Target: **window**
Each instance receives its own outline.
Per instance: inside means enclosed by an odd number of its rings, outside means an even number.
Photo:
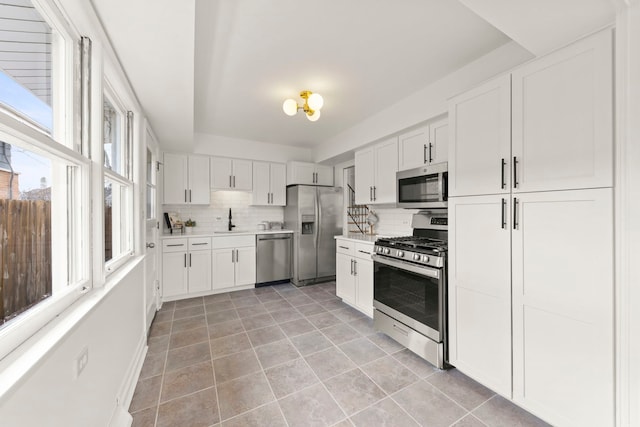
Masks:
[[[109,94],[105,94],[103,105],[103,161],[104,183],[104,255],[107,271],[112,271],[120,265],[125,256],[132,252],[133,194],[133,183],[131,179],[131,138],[132,114],[125,115],[122,108],[115,107],[118,105]]]
[[[89,258],[87,241],[79,237],[88,230],[88,213],[81,210],[89,203],[81,184],[89,177],[89,160],[69,148],[74,146],[67,130],[73,127],[72,114],[65,113],[65,105],[72,105],[74,70],[66,65],[73,62],[73,49],[67,48],[74,40],[52,22],[47,22],[30,0],[12,0],[0,4],[0,140],[0,338],[15,336],[27,337],[79,296],[82,288],[87,285]],[[28,315],[32,322],[14,329],[14,319]]]

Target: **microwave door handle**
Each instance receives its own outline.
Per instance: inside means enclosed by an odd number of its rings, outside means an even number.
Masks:
[[[441,202],[445,201],[444,200],[443,198],[444,180],[444,173],[440,172],[439,174],[438,172],[438,186],[439,196],[438,200]]]

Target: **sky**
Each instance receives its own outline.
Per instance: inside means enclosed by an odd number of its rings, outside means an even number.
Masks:
[[[51,132],[53,125],[53,113],[51,107],[0,70],[0,102],[10,107],[14,110],[33,120]],[[40,188],[42,176],[46,179],[49,186],[51,182],[51,165],[50,160],[16,146],[12,146],[12,164],[14,171],[20,173],[19,188],[20,192]]]

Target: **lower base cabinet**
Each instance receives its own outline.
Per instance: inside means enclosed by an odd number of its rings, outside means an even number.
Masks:
[[[373,249],[373,243],[367,243],[355,242],[349,239],[337,239],[336,266],[336,295],[344,301],[370,317],[373,317],[373,263],[371,256]]]
[[[502,195],[455,197],[449,199],[449,325],[450,363],[463,372],[553,425],[564,426],[615,426],[615,378],[613,232],[613,189],[597,189],[538,192]]]
[[[162,269],[163,285],[162,298],[169,298],[211,290],[211,267],[212,263],[211,254],[211,238],[195,237],[193,238],[165,239],[163,243],[163,265]]]
[[[213,274],[213,290],[231,289],[235,287],[255,284],[256,280],[256,259],[255,236],[232,236],[214,237],[213,242],[212,258],[213,262],[212,268]]]

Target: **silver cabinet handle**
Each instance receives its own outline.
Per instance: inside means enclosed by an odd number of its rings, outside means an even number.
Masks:
[[[375,186],[373,186],[373,201],[376,201],[376,191],[377,187]]]
[[[515,231],[518,227],[518,207],[519,203],[518,199],[514,197],[513,202],[514,203],[513,206],[514,213],[513,220],[513,228]]]
[[[231,259],[232,257],[231,262],[234,263],[235,263],[235,250],[232,250],[231,255],[232,255]]]
[[[504,229],[506,228],[506,203],[507,205],[505,198],[502,198],[502,206],[501,212],[502,210],[502,223],[501,228]]]
[[[427,164],[427,146],[428,145],[424,144],[423,149],[423,163]]]
[[[236,178],[234,174],[233,176],[233,188],[237,187],[236,186]]]
[[[194,246],[209,245],[208,244],[207,242],[203,242],[201,243],[192,243],[193,247]]]
[[[350,275],[353,275],[354,268],[353,267],[354,260],[352,258],[350,261]]]
[[[504,158],[502,158],[501,161],[501,188],[504,189],[505,189],[506,185],[505,178],[505,170],[506,162]]]
[[[188,201],[187,196],[187,189],[185,189],[184,192],[184,199],[185,203]]]
[[[432,158],[432,148],[433,144],[431,143],[429,143],[429,163],[431,163],[433,159]]]
[[[236,250],[236,263],[240,262],[239,261],[239,250],[236,249],[235,252]]]
[[[349,250],[349,247],[339,245],[339,249],[340,248],[344,249]]]
[[[360,250],[358,250],[358,252],[369,255],[371,255],[371,253],[366,251]]]
[[[192,191],[193,190],[189,189],[189,202],[192,202]]]
[[[353,264],[354,266],[353,271],[354,271],[353,273],[355,277],[357,274],[357,260],[353,260]]]
[[[168,244],[165,246],[170,247],[180,247],[185,245],[183,244]]]
[[[229,188],[232,188],[232,177],[230,174],[229,179]]]
[[[189,257],[189,267],[193,266],[192,265],[192,255],[190,252]]]
[[[373,201],[373,188],[374,187],[370,186],[370,201]]]
[[[517,177],[518,179],[517,170],[517,165],[518,163],[517,158],[515,155],[513,158],[513,186],[514,188],[518,188],[518,182]]]
[[[186,269],[187,265],[187,255],[185,252],[184,257],[184,266]]]

